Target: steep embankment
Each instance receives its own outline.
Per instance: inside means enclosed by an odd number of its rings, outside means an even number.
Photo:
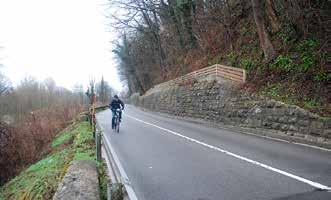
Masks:
[[[57,138],[51,143],[52,152],[45,158],[32,165],[22,172],[16,177],[4,185],[0,190],[0,199],[51,199],[56,191],[58,185],[64,176],[72,161],[77,160],[95,160],[95,149],[94,140],[92,136],[92,131],[88,122],[83,122],[76,124],[69,127],[59,134]],[[101,199],[106,199],[106,185],[105,173],[101,163],[98,163],[99,167],[101,194]]]
[[[173,114],[180,116],[204,119],[218,123],[250,128],[266,130],[273,132],[279,135],[288,136],[302,140],[327,145],[331,145],[331,119],[321,117],[308,111],[293,105],[289,105],[269,98],[247,92],[228,81],[198,81],[184,85],[175,85],[158,89],[152,89],[142,96],[134,95],[130,98],[134,104],[151,110]]]

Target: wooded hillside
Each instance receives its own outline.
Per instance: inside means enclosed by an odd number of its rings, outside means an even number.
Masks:
[[[218,63],[224,64],[248,70],[248,81],[245,88],[286,102],[304,107],[324,115],[330,115],[330,83],[331,78],[330,69],[330,37],[331,3],[327,0],[197,0],[125,0],[123,1],[111,1],[112,6],[120,9],[120,14],[111,12],[112,26],[117,28],[121,34],[121,39],[114,50],[120,63],[118,67],[123,79],[127,81],[130,93],[138,92],[142,94],[154,85],[174,78],[194,70]]]

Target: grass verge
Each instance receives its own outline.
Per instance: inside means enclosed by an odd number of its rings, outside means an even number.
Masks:
[[[51,145],[52,149],[52,153],[45,158],[32,165],[6,184],[0,189],[0,200],[12,200],[17,199],[22,200],[47,199],[51,199],[56,191],[58,186],[65,174],[67,169],[73,160],[91,160],[95,161],[95,145],[91,128],[88,122],[81,122],[71,127],[72,128],[61,133],[53,141]],[[104,167],[102,163],[97,163],[99,173],[100,195],[101,199],[107,199],[107,176]]]

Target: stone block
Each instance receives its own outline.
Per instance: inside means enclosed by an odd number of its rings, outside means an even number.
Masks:
[[[288,123],[289,119],[289,118],[285,116],[280,116],[282,117],[278,117],[278,122],[283,123]]]
[[[310,122],[308,121],[310,120],[298,120],[298,124],[301,126],[308,126]]]
[[[297,110],[292,108],[290,108],[287,112],[287,114],[291,116],[295,116],[297,114]]]
[[[266,127],[267,128],[271,128],[272,123],[269,121],[264,120],[263,122],[262,120],[262,126]]]
[[[248,118],[243,122],[246,124],[248,125],[246,126],[253,127],[261,127],[262,125],[262,121],[258,119]]]
[[[275,102],[274,108],[275,107],[276,108],[280,108],[284,107],[284,104],[279,102]]]
[[[290,125],[288,129],[288,130],[293,131],[298,131],[299,130],[296,126],[292,125]]]
[[[305,138],[306,135],[304,134],[300,134],[302,133],[295,132],[293,135],[293,136],[303,138]]]
[[[317,142],[321,143],[326,141],[326,138],[324,137],[317,137]]]
[[[281,124],[279,123],[272,123],[271,125],[272,129],[279,130],[280,130]]]
[[[321,129],[310,127],[309,130],[309,134],[314,135],[319,135],[317,136],[323,135],[323,131],[324,133],[323,129]]]
[[[292,117],[288,119],[288,122],[294,124],[292,123],[296,123],[298,120],[298,118],[297,117]]]
[[[99,193],[98,174],[95,162],[91,161],[83,160],[78,161],[73,161],[72,165],[68,169],[65,176],[59,186],[52,200],[70,200],[74,199],[87,200],[100,200]]]
[[[274,120],[273,116],[265,116],[267,117],[263,117],[268,121],[270,122],[274,121]]]
[[[315,120],[311,122],[310,127],[311,130],[319,130],[324,128],[324,123],[320,121],[315,121]]]
[[[331,118],[326,119],[324,120],[325,126],[325,128],[330,129],[331,129]]]
[[[270,110],[270,114],[271,113],[275,116],[284,116],[286,113],[286,109],[282,108],[276,108],[278,109],[274,108]]]
[[[285,124],[284,124],[280,126],[280,130],[285,131],[289,130],[289,126]]]
[[[310,141],[316,142],[314,141],[316,141],[316,137],[315,137],[311,135],[305,135],[304,138]]]
[[[323,134],[324,136],[325,137],[330,139],[331,137],[331,129],[325,129]]]

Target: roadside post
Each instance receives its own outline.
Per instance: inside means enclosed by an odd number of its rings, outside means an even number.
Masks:
[[[96,141],[96,157],[97,161],[101,162],[100,161],[102,160],[101,155],[101,144],[102,130],[98,130],[96,133],[96,139],[95,137]]]

